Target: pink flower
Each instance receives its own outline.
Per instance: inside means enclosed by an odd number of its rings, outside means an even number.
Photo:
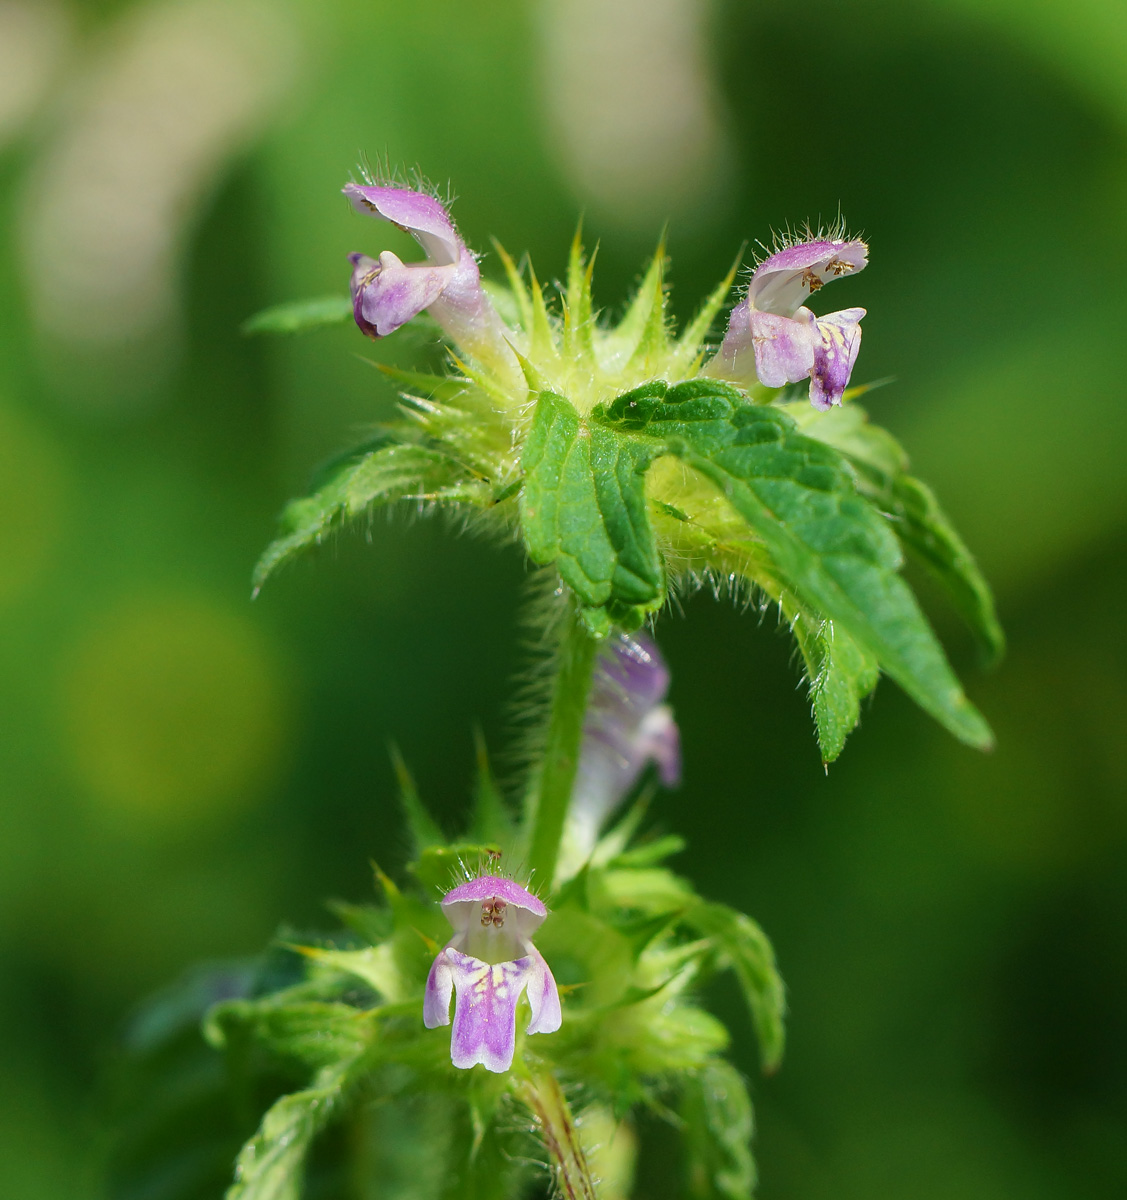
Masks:
[[[504,1072],[510,1068],[514,1056],[517,1003],[526,990],[530,1007],[529,1034],[558,1031],[562,1018],[559,995],[552,973],[530,939],[548,913],[542,902],[514,881],[486,874],[455,887],[442,900],[442,909],[456,932],[436,958],[426,981],[423,1021],[427,1029],[449,1024],[452,993],[456,997],[450,1056],[455,1067],[465,1069],[479,1063],[491,1072]]]
[[[382,251],[377,259],[357,252],[348,256],[353,265],[351,288],[355,320],[360,329],[371,338],[385,337],[427,308],[443,330],[464,352],[488,363],[502,362],[516,370],[517,362],[505,340],[505,327],[482,288],[478,263],[459,235],[444,206],[431,195],[409,189],[350,183],[342,190],[358,211],[395,225],[411,234],[426,253],[424,263],[405,263],[389,250]]]
[[[840,276],[862,270],[867,264],[867,245],[859,240],[844,241],[820,239],[799,243],[772,254],[755,268],[746,296],[732,311],[725,339],[705,373],[733,379],[747,378],[754,363],[754,375],[769,388],[810,379],[810,401],[819,411],[840,404],[860,347],[862,308],[849,308],[817,318],[804,302],[825,284]]]

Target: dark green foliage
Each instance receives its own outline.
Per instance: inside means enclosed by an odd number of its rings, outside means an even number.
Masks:
[[[532,561],[542,565],[553,564],[577,597],[594,632],[606,633],[612,623],[633,629],[664,601],[664,571],[646,511],[643,477],[655,454],[651,447],[618,437],[602,425],[584,423],[567,399],[549,392],[541,393],[522,457],[524,480],[520,509],[525,540]]]
[[[236,963],[200,968],[150,1002],[135,1019],[115,1071],[115,1137],[105,1164],[106,1200],[215,1200],[228,1186],[239,1146],[252,1134],[261,1112],[281,1094],[300,1083],[303,1068],[292,1057],[265,1059],[250,1042],[224,1057],[206,1043],[199,1026],[208,1009],[218,1002],[238,1004],[260,987],[283,987],[301,974],[296,960],[287,966],[272,954],[259,963]]]
[[[715,1060],[696,1073],[687,1077],[682,1086],[679,1110],[684,1123],[687,1164],[687,1189],[692,1200],[749,1200],[756,1182],[756,1172],[750,1149],[753,1127],[752,1105],[743,1079],[732,1065],[722,1060]]]
[[[733,386],[703,379],[667,388],[659,382],[625,395],[593,414],[594,419],[663,453],[676,456],[717,489],[744,522],[766,557],[768,593],[782,586],[820,621],[840,624],[864,654],[835,654],[825,632],[821,632],[823,661],[828,651],[840,680],[837,697],[821,707],[831,719],[824,741],[826,750],[840,749],[841,731],[858,699],[872,684],[868,654],[922,706],[962,740],[983,748],[993,741],[984,720],[965,697],[908,586],[898,574],[903,556],[889,520],[855,486],[853,473],[838,450],[799,433],[792,419],[776,407],[752,404]]]
[[[702,903],[687,910],[684,918],[687,924],[712,941],[718,956],[718,964],[733,970],[740,984],[757,1032],[763,1069],[769,1073],[777,1069],[784,1053],[786,1003],[782,980],[778,973],[771,944],[760,926],[748,916],[720,904]]]
[[[487,487],[441,450],[407,442],[397,442],[389,432],[384,444],[344,461],[310,496],[291,501],[282,514],[280,534],[262,555],[255,569],[253,580],[256,592],[278,566],[311,546],[320,544],[331,530],[352,519],[365,515],[375,506],[410,498],[422,504],[440,501],[482,504],[492,498]]]
[[[870,423],[864,410],[855,403],[819,415],[803,403],[784,406],[805,433],[838,448],[856,469],[858,487],[888,517],[905,548],[917,558],[941,586],[978,641],[986,662],[993,665],[1004,653],[1005,637],[997,618],[991,591],[969,551],[928,486],[908,473],[908,457],[897,441],[885,430]]]

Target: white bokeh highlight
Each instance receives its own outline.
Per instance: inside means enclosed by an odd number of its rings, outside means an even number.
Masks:
[[[128,13],[91,52],[60,102],[55,129],[30,175],[23,206],[21,236],[25,275],[34,319],[51,341],[105,354],[155,338],[166,345],[173,340],[179,309],[181,255],[196,220],[233,158],[251,144],[270,122],[295,76],[298,41],[287,7],[258,0],[165,0]]]
[[[712,82],[708,40],[709,0],[540,0],[540,18],[543,65],[540,73],[549,122],[557,136],[548,140],[575,195],[601,218],[620,226],[638,228],[676,216],[704,217],[716,209],[730,175],[734,155],[721,103]]]

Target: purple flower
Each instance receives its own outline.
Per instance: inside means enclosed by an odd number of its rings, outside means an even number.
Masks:
[[[861,270],[867,265],[867,246],[863,241],[813,240],[786,247],[765,259],[755,268],[746,296],[733,310],[725,338],[707,373],[740,379],[753,373],[769,388],[810,379],[810,402],[821,411],[840,403],[860,347],[862,308],[849,308],[817,318],[804,302],[825,284],[840,276]]]
[[[530,939],[548,913],[542,902],[521,886],[504,877],[484,875],[455,887],[442,899],[442,908],[456,933],[435,959],[427,979],[424,1002],[424,1024],[429,1029],[450,1023],[449,1009],[452,993],[456,995],[455,1014],[451,1040],[451,1057],[454,1067],[465,1069],[479,1063],[491,1072],[504,1072],[511,1066],[515,1049],[516,1010],[521,994],[526,991],[531,1012],[527,1033],[554,1032],[561,1026],[562,1017],[557,985],[547,964]]]
[[[619,634],[609,641],[597,662],[584,730],[584,734],[564,839],[560,875],[565,878],[579,869],[592,852],[603,824],[633,787],[648,764],[654,763],[665,786],[676,786],[680,779],[680,734],[669,705],[664,704],[671,676],[656,644],[646,634]]]
[[[348,257],[353,264],[351,287],[355,319],[360,329],[371,338],[385,337],[427,308],[440,326],[465,351],[493,366],[499,360],[514,370],[517,362],[505,340],[505,328],[482,288],[477,262],[458,234],[445,208],[431,195],[408,189],[350,183],[342,190],[358,211],[377,217],[410,233],[426,253],[426,262],[405,264],[391,251],[383,251],[377,259],[356,252]]]

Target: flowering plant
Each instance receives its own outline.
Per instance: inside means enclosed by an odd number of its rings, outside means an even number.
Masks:
[[[776,604],[802,655],[823,762],[837,758],[882,672],[963,742],[985,749],[991,732],[964,694],[900,570],[907,550],[942,586],[991,657],[1003,647],[989,592],[968,551],[891,436],[868,422],[850,387],[865,309],[852,307],[818,317],[805,304],[826,284],[862,271],[869,249],[839,229],[782,242],[753,269],[717,348],[708,341],[735,281],[734,267],[680,334],[667,318],[664,248],[659,248],[619,323],[603,324],[593,307],[592,268],[577,235],[556,301],[498,246],[506,284],[486,284],[444,205],[428,192],[370,181],[343,189],[356,210],[412,233],[425,261],[353,253],[350,302],[282,306],[253,320],[257,330],[292,330],[344,311],[368,338],[385,338],[425,311],[448,343],[450,370],[432,375],[380,366],[400,389],[400,417],[333,466],[309,496],[291,502],[255,574],[256,590],[282,564],[383,504],[451,510],[517,542],[547,582],[535,613],[551,652],[540,739],[518,807],[499,793],[483,753],[467,832],[451,844],[434,825],[400,763],[401,796],[415,844],[410,888],[377,871],[380,906],[338,906],[346,928],[339,937],[284,948],[209,1010],[208,1039],[244,1065],[249,1049],[304,1071],[303,1086],[276,1097],[240,1154],[229,1200],[298,1197],[315,1137],[332,1124],[354,1130],[327,1169],[350,1159],[379,1195],[515,1197],[545,1164],[566,1197],[629,1194],[637,1115],[645,1110],[680,1131],[688,1195],[736,1199],[752,1192],[751,1106],[745,1082],[724,1057],[729,1032],[698,1003],[701,983],[730,969],[744,994],[768,1072],[782,1058],[784,997],[769,941],[750,918],[705,898],[666,866],[682,839],[644,836],[645,800],[654,785],[675,786],[682,769],[678,729],[666,699],[670,674],[648,629],[674,592],[708,581]]]

